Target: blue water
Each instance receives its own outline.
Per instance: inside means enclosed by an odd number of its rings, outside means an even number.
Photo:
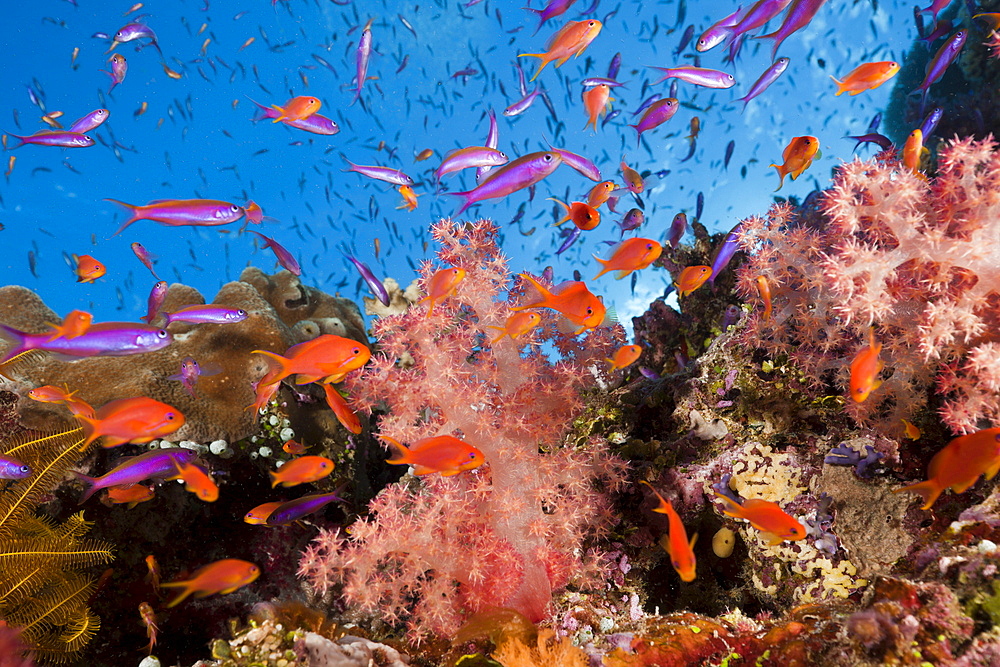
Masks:
[[[499,112],[520,98],[514,62],[533,75],[538,60],[516,54],[543,51],[545,42],[567,19],[579,20],[590,3],[582,0],[533,36],[538,20],[517,2],[486,1],[465,10],[459,2],[353,2],[343,6],[323,0],[157,1],[124,18],[129,2],[40,0],[7,4],[0,97],[0,129],[21,135],[46,128],[29,96],[29,85],[50,112],[61,109],[65,126],[99,106],[111,110],[110,121],[93,133],[104,140],[93,148],[71,149],[27,146],[14,151],[16,166],[0,187],[4,246],[0,282],[30,287],[61,315],[76,307],[94,311],[95,320],[130,320],[142,316],[153,278],[129,250],[136,240],[157,256],[159,277],[196,286],[209,299],[249,263],[270,270],[275,264],[270,250],[255,250],[253,235],[236,235],[240,222],[223,228],[166,227],[143,220],[111,239],[124,217],[105,197],[141,204],[160,198],[254,199],[273,220],[258,228],[293,251],[304,268],[303,282],[356,299],[366,291],[336,248],[345,242],[380,273],[408,284],[421,260],[432,257],[427,224],[458,209],[455,197],[435,194],[432,173],[447,150],[485,142],[490,108],[498,113],[501,149],[513,157],[545,148],[545,139],[595,160],[605,177],[622,182],[618,166],[623,154],[635,169],[670,174],[652,178],[643,197],[647,222],[635,234],[662,240],[676,211],[693,218],[697,194],[704,192],[702,222],[712,231],[726,231],[742,217],[766,211],[778,182],[773,163],[793,136],[812,134],[821,139],[822,156],[796,183],[787,178],[780,194],[799,196],[826,185],[832,168],[850,156],[854,144],[842,136],[863,133],[873,115],[886,105],[892,83],[854,97],[837,96],[828,75],[842,76],[864,61],[901,60],[916,34],[910,3],[829,2],[807,28],[789,37],[778,52],[792,60],[784,76],[742,113],[737,101],[770,63],[771,40],[752,41],[735,66],[724,65],[722,47],[701,55],[701,65],[734,73],[736,87],[715,91],[679,82],[680,112],[637,144],[631,113],[652,92],[669,93],[652,66],[693,65],[694,44],[673,55],[688,24],[698,33],[735,8],[735,2],[600,2],[588,17],[603,20],[604,28],[583,56],[557,69],[550,65],[537,78],[548,92],[555,116],[540,100],[521,116],[506,119]],[[590,253],[606,256],[606,243],[620,238],[614,221],[635,204],[626,199],[566,254],[553,255],[560,242],[549,197],[583,200],[593,183],[565,166],[540,184],[530,204],[527,191],[477,206],[465,214],[492,218],[504,228],[503,246],[515,271],[554,267],[557,280],[570,279],[576,269],[588,280],[598,271]],[[328,138],[265,122],[252,123],[254,100],[280,104],[293,95],[316,95],[342,131]],[[130,66],[125,81],[107,96],[108,41],[91,35],[115,32],[138,14],[157,33],[167,64],[184,78],[169,79],[154,48],[119,45]],[[662,270],[646,269],[634,286],[606,275],[591,285],[627,322],[663,291],[671,278]],[[596,132],[586,129],[579,81],[586,76],[604,76],[615,52],[623,54],[613,108],[626,111]],[[345,172],[341,154],[356,163],[398,167],[418,181],[419,207],[413,213],[395,209],[402,199],[391,186]],[[360,104],[350,105],[360,27],[372,18],[373,53]],[[78,284],[67,261],[69,253],[93,255],[108,265],[108,274],[94,284]],[[691,117],[699,116],[702,128],[693,158],[684,163]],[[445,179],[451,191],[475,187],[471,170]],[[414,156],[426,147],[438,151],[432,159],[414,164]],[[728,170],[722,167],[728,141],[736,144]],[[523,204],[526,212],[518,224],[508,225]],[[29,268],[29,253],[34,253],[36,278]]]

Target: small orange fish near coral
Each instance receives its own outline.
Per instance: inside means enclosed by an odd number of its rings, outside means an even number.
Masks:
[[[398,190],[403,199],[403,203],[396,207],[398,209],[405,209],[411,212],[417,208],[418,204],[417,197],[412,187],[408,185],[401,185]]]
[[[265,525],[267,519],[276,508],[284,504],[284,501],[276,501],[261,504],[247,512],[244,517],[244,522],[253,525]]]
[[[423,438],[413,443],[409,448],[393,438],[379,435],[381,439],[389,443],[394,450],[395,457],[387,460],[389,464],[413,466],[415,475],[425,475],[439,472],[444,476],[450,476],[479,467],[485,460],[483,453],[475,447],[451,435],[442,435]]]
[[[586,129],[588,125],[592,125],[594,132],[597,132],[597,121],[599,116],[606,111],[607,106],[613,98],[610,97],[610,87],[604,83],[584,90],[582,94],[582,98],[588,118],[583,129]]]
[[[652,239],[636,237],[624,240],[613,247],[609,258],[605,260],[594,255],[595,260],[602,265],[602,270],[593,278],[597,278],[608,272],[617,271],[615,278],[619,280],[630,274],[634,271],[646,268],[660,257],[663,248],[660,243]]]
[[[898,73],[900,69],[899,64],[893,61],[882,61],[865,63],[859,66],[849,73],[843,80],[839,80],[832,76],[830,77],[837,85],[838,89],[834,96],[838,96],[844,92],[848,92],[852,97],[866,90],[876,88],[890,79]]]
[[[77,310],[72,310],[64,319],[61,325],[48,323],[52,330],[52,334],[48,341],[49,342],[61,337],[67,339],[72,339],[77,337],[88,331],[92,322],[92,314],[85,311]]]
[[[610,373],[627,367],[639,359],[643,350],[642,346],[638,345],[626,345],[617,349],[611,358],[606,359],[611,365],[608,371]]]
[[[454,293],[457,286],[466,276],[466,270],[459,267],[452,267],[438,270],[432,275],[428,281],[427,286],[428,295],[419,301],[419,303],[430,302],[430,306],[428,311],[427,316],[431,316],[435,304],[439,303]]]
[[[145,602],[140,602],[138,609],[147,632],[147,637],[150,641],[147,647],[148,652],[151,653],[156,643],[159,629],[157,623],[157,619],[151,606]]]
[[[316,338],[288,348],[283,356],[264,350],[254,350],[253,353],[262,354],[274,363],[272,367],[274,373],[269,373],[258,384],[258,404],[262,393],[266,393],[261,386],[262,382],[265,389],[292,375],[297,375],[296,384],[303,384],[320,380],[327,382],[338,382],[348,373],[365,365],[370,358],[371,353],[368,347],[356,341],[332,334],[324,334]]]
[[[116,486],[107,488],[107,499],[110,504],[127,504],[129,509],[133,508],[139,503],[150,500],[156,496],[152,487],[137,484],[130,486]]]
[[[954,493],[962,493],[968,490],[984,473],[987,480],[992,479],[1000,469],[1000,428],[992,428],[979,431],[953,439],[931,459],[928,469],[928,480],[894,490],[894,492],[908,491],[919,494],[925,502],[921,509],[930,509],[941,493],[947,488],[951,488]]]
[[[215,502],[219,496],[219,489],[209,473],[199,466],[192,463],[174,461],[178,474],[170,479],[181,479],[185,484],[185,490],[192,493],[205,502]]]
[[[712,267],[705,265],[688,266],[682,270],[677,280],[674,284],[678,291],[680,296],[684,297],[701,287],[712,275]]]
[[[247,561],[236,559],[223,559],[204,566],[196,571],[190,579],[161,584],[161,588],[181,588],[182,592],[167,605],[168,609],[175,606],[192,594],[199,598],[205,597],[219,593],[226,594],[233,592],[242,587],[251,583],[259,577],[261,572],[258,566]]]
[[[772,315],[772,303],[770,285],[766,277],[764,276],[757,276],[756,281],[758,291],[764,305],[763,320],[769,320]]]
[[[635,194],[642,194],[644,190],[645,182],[639,173],[630,167],[622,159],[620,166],[628,190]]]
[[[555,198],[547,198],[557,203],[564,208],[566,215],[554,225],[557,226],[567,221],[572,221],[575,226],[584,231],[588,231],[595,228],[599,225],[601,218],[600,212],[588,203],[579,201],[568,204]]]
[[[661,540],[661,544],[670,556],[672,566],[684,582],[692,582],[696,577],[696,561],[693,548],[697,538],[697,533],[689,541],[682,521],[670,502],[666,500],[647,482],[643,481],[653,492],[659,500],[659,505],[652,511],[667,515],[669,523],[668,535],[665,545]]]
[[[878,388],[881,384],[878,376],[883,367],[883,363],[878,359],[882,347],[880,343],[876,343],[874,335],[874,328],[869,328],[869,345],[861,349],[855,356],[850,365],[850,394],[852,399],[859,403],[865,401],[869,396],[871,392]]]
[[[608,201],[612,193],[618,186],[611,180],[601,182],[593,186],[589,192],[587,202],[590,206],[596,209]]]
[[[504,327],[500,327],[488,325],[487,328],[494,329],[500,332],[497,336],[490,341],[491,345],[496,343],[508,335],[513,341],[523,336],[540,323],[542,317],[539,313],[532,311],[524,311],[515,313],[507,317]]]
[[[918,440],[921,436],[921,431],[916,426],[906,419],[901,419],[904,429],[904,436],[912,440]]]
[[[759,499],[748,499],[741,505],[721,494],[715,493],[717,497],[723,500],[729,508],[722,511],[726,516],[744,519],[761,532],[761,536],[771,545],[776,545],[786,540],[795,541],[806,538],[806,532],[802,524],[782,510],[776,503]]]
[[[294,455],[302,455],[308,450],[304,445],[294,440],[288,440],[283,445],[282,449],[287,453]]]
[[[772,164],[768,166],[777,168],[780,178],[779,185],[775,191],[780,190],[783,184],[783,180],[786,175],[791,174],[792,180],[796,180],[812,163],[813,159],[817,156],[819,149],[819,140],[813,136],[802,136],[793,138],[784,150],[782,155],[783,165]]]
[[[334,469],[334,462],[328,458],[320,456],[304,456],[290,461],[277,470],[270,473],[273,488],[280,484],[287,487],[320,480],[332,473]]]
[[[323,384],[327,404],[334,413],[338,420],[346,429],[352,433],[357,434],[361,432],[362,426],[356,414],[352,411],[344,398],[332,384]]]
[[[102,447],[109,448],[129,443],[142,444],[175,433],[185,422],[184,415],[174,407],[147,397],[135,397],[115,400],[108,403],[97,410],[94,417],[78,414],[74,415],[81,423],[86,437],[79,447],[81,451],[98,438],[102,438]]]
[[[73,254],[72,257],[76,265],[74,271],[78,277],[76,282],[91,283],[106,274],[106,267],[100,262],[90,255],[77,255]]]
[[[904,168],[912,172],[922,179],[926,179],[926,177],[920,170],[920,166],[923,156],[929,152],[923,145],[923,133],[921,129],[917,128],[912,131],[905,142],[902,152],[901,161]]]
[[[578,327],[577,333],[600,326],[604,321],[607,309],[600,299],[591,293],[582,281],[566,281],[556,286],[550,291],[527,273],[517,274],[532,285],[538,290],[540,299],[511,309],[516,312],[533,308],[546,307],[557,311]]]

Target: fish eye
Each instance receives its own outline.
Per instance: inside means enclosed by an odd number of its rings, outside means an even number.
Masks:
[[[161,339],[166,339],[168,336],[167,330],[161,329],[157,331],[157,337]]]
[[[244,317],[248,315],[246,311],[241,309],[238,309],[236,313],[238,317]]]
[[[231,211],[235,213],[242,209],[241,208],[240,206],[233,204],[235,205],[231,205],[230,210]]]
[[[552,154],[545,154],[544,158],[543,159],[548,162],[552,160]]]
[[[30,467],[27,465],[22,465],[19,469],[20,473],[26,474],[30,473]]]
[[[352,351],[353,354],[360,354],[361,351],[359,347],[355,347]]]
[[[507,158],[506,154],[502,152],[500,152],[499,155],[503,158]]]
[[[171,412],[167,412],[165,416],[165,418],[169,421],[173,421],[176,417],[175,413]]]
[[[590,307],[589,306],[586,310],[587,314],[589,315],[593,313],[593,309]]]

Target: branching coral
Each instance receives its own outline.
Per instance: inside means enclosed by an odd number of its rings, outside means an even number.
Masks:
[[[771,286],[774,309],[771,319],[755,311],[743,333],[746,341],[796,362],[817,394],[832,380],[846,388],[851,359],[865,343],[870,325],[882,346],[883,384],[863,404],[850,401],[847,410],[860,424],[877,427],[882,433],[902,435],[902,421],[927,404],[932,383],[944,400],[939,416],[957,434],[976,430],[980,421],[1000,422],[1000,372],[998,367],[1000,328],[1000,155],[993,141],[954,140],[940,152],[938,176],[928,180],[899,168],[896,162],[855,161],[842,166],[823,199],[821,220],[798,221],[789,205],[777,205],[765,216],[746,219],[740,243],[751,257],[739,270],[739,289],[747,298],[757,294],[756,277],[765,275]]]
[[[589,566],[580,548],[584,537],[604,532],[612,519],[606,493],[620,486],[623,464],[608,454],[603,442],[594,437],[578,443],[562,443],[562,437],[581,407],[580,391],[593,386],[607,364],[601,361],[623,340],[621,327],[601,327],[577,338],[558,333],[551,314],[543,314],[543,324],[516,342],[506,337],[491,347],[488,326],[502,326],[520,290],[512,291],[507,303],[498,297],[509,281],[507,262],[496,245],[497,228],[487,220],[463,226],[444,219],[431,229],[442,248],[437,255],[444,265],[462,267],[467,273],[452,296],[435,305],[432,315],[425,306],[411,307],[406,313],[382,318],[373,326],[381,348],[361,377],[346,383],[357,407],[369,411],[382,406],[389,412],[381,423],[381,433],[405,443],[437,434],[457,434],[484,452],[487,465],[454,477],[429,476],[421,482],[400,483],[383,490],[370,506],[370,516],[348,528],[349,540],[333,533],[323,533],[303,557],[299,573],[321,594],[342,584],[347,601],[392,622],[406,618],[412,635],[453,632],[465,616],[488,605],[510,607],[537,621],[546,614],[553,590],[584,579]],[[556,347],[563,359],[551,363],[540,349],[544,342]],[[424,282],[436,268],[429,263],[421,268]]]

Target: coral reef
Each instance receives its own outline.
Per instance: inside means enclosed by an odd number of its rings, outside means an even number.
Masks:
[[[412,637],[452,634],[466,615],[488,606],[508,606],[537,621],[545,617],[553,593],[571,581],[585,583],[597,559],[580,552],[584,538],[604,533],[612,518],[606,493],[621,485],[622,464],[609,454],[598,436],[567,443],[561,438],[580,407],[580,392],[595,385],[610,352],[623,342],[620,327],[598,328],[578,338],[558,333],[554,315],[545,312],[542,324],[517,342],[506,338],[490,347],[486,326],[501,326],[522,293],[515,288],[506,301],[497,298],[509,281],[507,266],[496,245],[497,228],[486,220],[462,226],[445,219],[432,227],[442,265],[462,267],[467,273],[451,297],[436,305],[432,315],[423,306],[381,319],[373,326],[380,351],[361,375],[347,384],[355,406],[367,412],[382,406],[389,412],[380,422],[380,433],[406,443],[428,436],[457,432],[485,454],[487,465],[454,477],[429,476],[388,486],[370,505],[368,518],[355,521],[346,534],[326,530],[304,554],[299,571],[317,593],[340,592],[354,608],[393,624],[404,621]],[[545,342],[555,347],[563,359],[551,363],[539,348]],[[429,262],[420,270],[425,282],[436,268]]]

